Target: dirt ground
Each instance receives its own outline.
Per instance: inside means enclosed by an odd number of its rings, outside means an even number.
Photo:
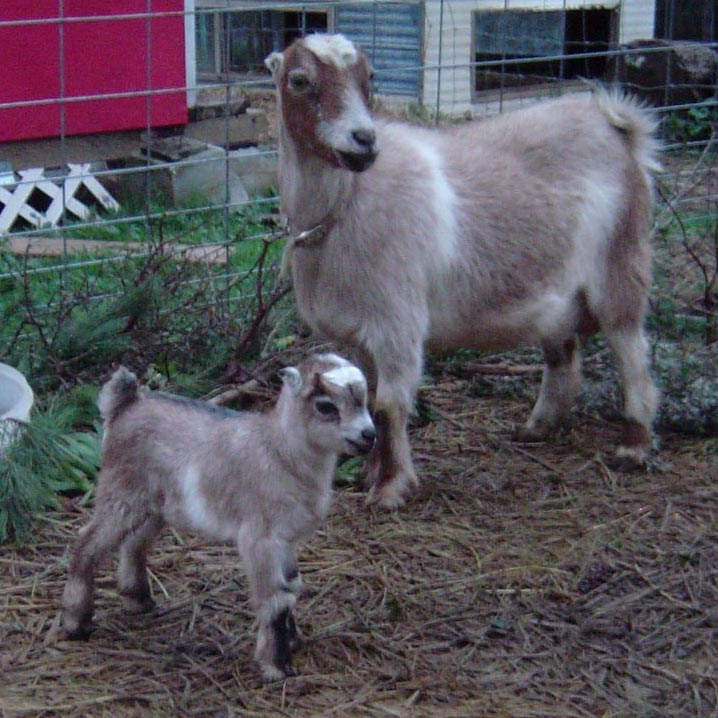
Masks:
[[[549,718],[705,718],[718,715],[718,441],[664,435],[649,472],[624,475],[611,472],[600,457],[615,445],[619,427],[585,415],[553,442],[530,447],[510,443],[509,431],[531,408],[526,400],[470,396],[471,381],[441,374],[423,393],[434,419],[411,433],[422,486],[404,509],[389,513],[365,507],[363,494],[352,486],[338,488],[328,524],[299,554],[305,588],[296,616],[308,642],[295,661],[299,676],[264,686],[251,657],[254,637],[243,571],[231,548],[204,546],[199,540],[168,533],[151,555],[152,589],[159,607],[151,615],[127,615],[115,591],[111,565],[100,573],[95,632],[88,643],[53,642],[69,547],[77,529],[88,519],[88,509],[68,503],[65,512],[50,516],[29,546],[3,546],[0,561],[0,716],[13,716],[180,716],[393,716]]]

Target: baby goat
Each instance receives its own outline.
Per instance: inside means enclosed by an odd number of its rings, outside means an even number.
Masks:
[[[146,568],[146,552],[164,524],[200,533],[214,541],[236,544],[249,579],[252,603],[257,613],[258,632],[255,656],[266,680],[277,680],[292,674],[291,652],[300,641],[292,614],[300,584],[296,555],[297,545],[319,526],[329,511],[333,475],[340,454],[358,455],[368,452],[374,445],[375,429],[367,409],[367,383],[360,369],[335,354],[317,354],[297,366],[282,369],[283,386],[275,407],[263,413],[233,411],[163,393],[140,393],[135,375],[121,367],[101,390],[98,403],[105,425],[102,460],[93,518],[82,530],[73,551],[63,598],[62,636],[73,639],[87,639],[91,630],[94,576],[100,562],[112,550],[119,546],[118,589],[134,609],[151,610],[153,606]]]

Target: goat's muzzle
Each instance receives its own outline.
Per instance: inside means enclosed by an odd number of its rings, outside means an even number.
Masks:
[[[355,456],[369,453],[374,446],[376,439],[376,430],[372,427],[363,430],[358,438],[345,440],[349,448],[348,453]]]
[[[364,152],[350,152],[336,151],[336,157],[341,167],[352,172],[360,173],[368,169],[374,162],[379,152],[374,149]]]
[[[362,172],[369,168],[375,160],[378,153],[376,133],[373,127],[355,129],[351,133],[351,143],[354,149],[350,150],[336,150],[337,158],[341,166],[346,169],[353,172]]]

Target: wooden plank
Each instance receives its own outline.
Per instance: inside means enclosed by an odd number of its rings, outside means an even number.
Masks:
[[[62,256],[66,252],[69,256],[84,253],[108,253],[116,255],[123,255],[148,252],[148,245],[144,243],[109,241],[91,239],[28,237],[10,237],[0,243],[0,250],[23,256]],[[201,262],[209,264],[222,264],[226,262],[226,249],[224,245],[186,245],[167,243],[163,245],[164,255],[173,256],[192,262]]]

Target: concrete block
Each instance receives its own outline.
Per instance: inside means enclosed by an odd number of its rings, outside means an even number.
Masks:
[[[245,112],[236,116],[218,117],[202,120],[188,124],[185,128],[184,135],[209,144],[232,148],[252,146],[258,144],[260,137],[267,132],[268,127],[266,113],[262,110],[250,108]]]
[[[213,204],[222,204],[227,200],[233,205],[238,205],[247,201],[249,196],[240,179],[231,166],[224,150],[217,147],[208,147],[204,150],[176,162],[167,162],[151,159],[137,155],[127,160],[125,168],[136,167],[138,172],[118,174],[118,180],[123,194],[132,194],[144,197],[147,190],[147,176],[151,177],[151,191],[162,196],[175,206],[189,203],[199,197]]]
[[[277,188],[277,152],[265,144],[257,147],[240,148],[229,152],[230,168],[239,178],[250,196],[264,195]]]

